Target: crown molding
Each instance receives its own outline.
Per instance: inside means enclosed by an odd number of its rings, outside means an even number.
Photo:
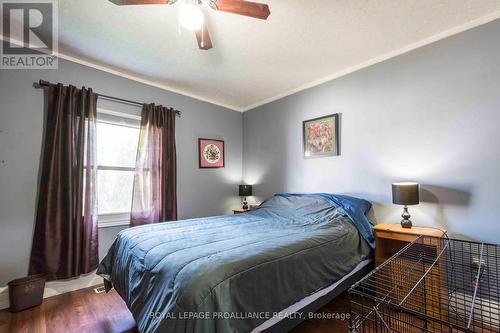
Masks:
[[[226,108],[233,111],[243,112],[243,109],[235,106],[223,103],[207,98],[196,95],[183,90],[174,88],[162,83],[159,83],[134,74],[128,73],[125,71],[115,69],[108,66],[99,64],[91,61],[86,60],[60,52],[53,52],[55,57],[79,64],[84,66],[89,67],[111,74],[161,89],[166,91],[175,93],[201,101]],[[19,45],[23,45],[22,41],[6,38],[2,35],[0,35],[0,41],[4,41]]]
[[[284,92],[251,105],[242,108],[242,113],[283,98],[301,91],[309,89],[327,82],[349,74],[384,61],[412,51],[419,48],[460,33],[488,23],[500,18],[500,11],[497,11],[468,22],[464,24],[444,31],[416,42],[361,63],[347,68],[317,80],[308,83]]]

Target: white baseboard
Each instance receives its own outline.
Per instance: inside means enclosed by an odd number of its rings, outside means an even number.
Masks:
[[[66,280],[50,281],[46,283],[43,297],[46,298],[73,291],[101,284],[103,283],[103,278],[93,273],[86,275],[78,278]],[[3,286],[5,287],[0,287],[0,309],[4,309],[9,307],[8,286]]]
[[[0,310],[3,309],[8,308],[9,306],[8,287],[0,287]]]

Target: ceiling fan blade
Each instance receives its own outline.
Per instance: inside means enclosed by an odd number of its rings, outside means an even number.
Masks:
[[[270,14],[270,10],[267,4],[257,3],[248,1],[238,0],[217,0],[217,7],[219,11],[221,11],[241,15],[248,16],[260,19],[266,20]]]
[[[137,5],[156,4],[169,4],[173,2],[170,0],[108,0],[111,2],[117,5]]]
[[[200,49],[204,50],[208,50],[212,48],[213,47],[206,22],[205,22],[200,30],[195,31],[197,42]]]

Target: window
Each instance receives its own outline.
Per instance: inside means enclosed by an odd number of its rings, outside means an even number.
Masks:
[[[136,155],[139,137],[140,117],[138,116],[98,109],[97,134],[97,157],[98,169],[97,180],[98,202],[99,227],[104,227],[122,225],[128,225],[130,216]]]

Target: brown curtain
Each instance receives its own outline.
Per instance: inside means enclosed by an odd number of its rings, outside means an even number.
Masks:
[[[152,104],[145,104],[142,110],[140,135],[136,161],[130,225],[134,226],[173,220],[177,220],[176,168],[175,123],[175,110],[161,106],[156,106]]]
[[[45,273],[49,279],[64,279],[91,272],[98,266],[97,210],[96,183],[97,168],[96,161],[96,96],[91,89],[78,89],[73,86],[66,87],[61,84],[48,87],[47,106],[47,113],[42,165],[35,226],[29,271],[30,274]]]

